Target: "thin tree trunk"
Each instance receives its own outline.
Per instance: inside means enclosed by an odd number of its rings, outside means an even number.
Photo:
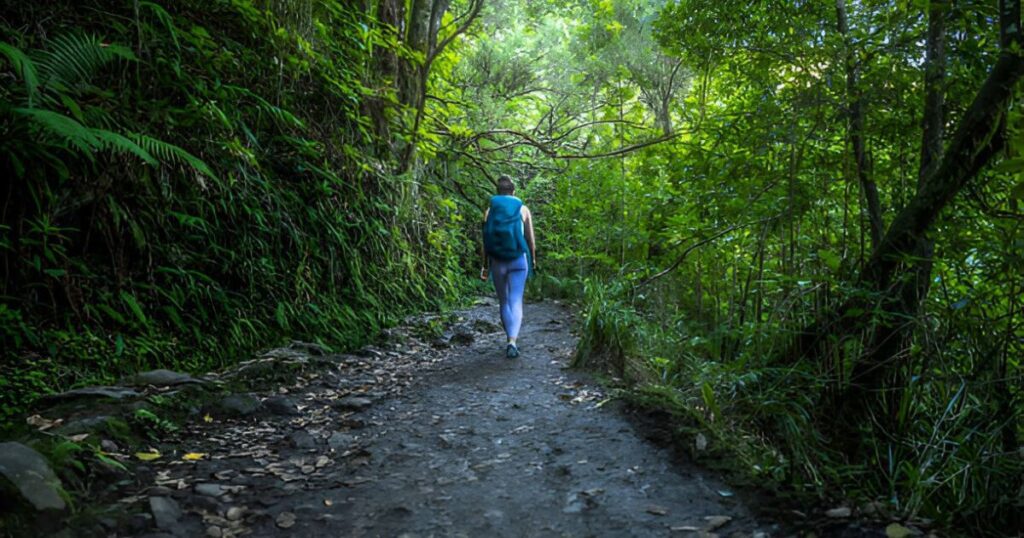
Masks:
[[[912,335],[912,322],[927,294],[930,285],[934,242],[923,232],[917,239],[909,258],[910,273],[907,278],[901,279],[894,294],[884,307],[885,315],[875,328],[866,351],[874,357],[869,360],[860,362],[854,370],[852,380],[860,382],[871,380],[871,371],[863,371],[871,365],[884,364],[895,360],[909,348]],[[945,39],[945,20],[948,8],[947,2],[933,0],[929,5],[925,63],[924,68],[924,88],[925,94],[922,124],[922,147],[916,192],[920,193],[925,189],[930,175],[934,173],[940,163],[942,151],[944,130],[944,91],[946,64],[944,43]]]
[[[855,169],[864,198],[869,224],[872,249],[878,245],[884,232],[881,208],[877,185],[870,176],[867,150],[864,138],[865,115],[863,101],[859,88],[859,63],[856,59],[853,49],[847,38],[849,28],[845,0],[836,0],[837,24],[839,34],[843,37],[845,47],[846,93],[848,124],[847,131],[853,154],[855,165]]]

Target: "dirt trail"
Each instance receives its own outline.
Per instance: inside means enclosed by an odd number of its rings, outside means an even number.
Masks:
[[[598,404],[604,400],[598,388],[581,373],[563,370],[575,343],[569,311],[555,303],[527,304],[519,359],[504,358],[502,333],[493,331],[498,308],[486,303],[460,313],[464,326],[489,327],[493,332],[456,334],[454,347],[441,350],[400,344],[391,351],[375,352],[406,365],[391,373],[385,360],[364,376],[396,376],[410,381],[399,394],[371,393],[365,398],[340,399],[339,385],[360,383],[319,376],[299,380],[285,394],[301,411],[296,415],[278,400],[279,414],[195,426],[182,432],[176,443],[211,454],[201,462],[172,462],[152,468],[155,485],[141,494],[172,499],[183,513],[172,513],[162,532],[144,531],[138,535],[219,536],[472,536],[697,536],[697,530],[747,537],[777,535],[777,529],[759,522],[725,484],[709,473],[673,460],[670,454],[646,441],[619,411]]]

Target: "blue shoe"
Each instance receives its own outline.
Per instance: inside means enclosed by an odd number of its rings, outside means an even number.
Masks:
[[[510,359],[518,358],[519,354],[519,351],[515,344],[508,343],[506,350],[506,357]]]

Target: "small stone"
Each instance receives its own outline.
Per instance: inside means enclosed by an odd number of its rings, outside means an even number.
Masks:
[[[877,501],[871,501],[866,503],[862,506],[860,510],[863,515],[871,516],[884,514],[886,506],[883,502]]]
[[[704,451],[707,449],[708,443],[706,436],[702,433],[697,433],[695,440],[695,447],[697,451]]]
[[[733,517],[727,516],[720,515],[716,516],[707,516],[704,518],[706,522],[705,526],[705,530],[710,532],[718,529],[722,527],[731,521]]]
[[[211,526],[206,529],[206,533],[205,535],[209,538],[221,538],[223,535],[223,530],[219,527],[215,526]]]
[[[189,500],[190,508],[201,510],[211,513],[216,513],[220,512],[222,507],[219,498],[200,495],[194,495]]]
[[[296,517],[294,513],[290,512],[281,512],[275,519],[276,525],[280,528],[288,528],[293,527],[296,521]]]
[[[222,485],[213,483],[201,483],[195,485],[194,490],[198,495],[217,498],[228,492]]]
[[[337,451],[346,449],[354,443],[354,436],[340,432],[334,432],[328,440],[328,444],[331,449]]]
[[[233,506],[228,509],[226,514],[226,518],[231,521],[237,521],[241,519],[245,512],[245,508],[237,506]]]
[[[654,515],[661,516],[667,515],[668,510],[662,506],[652,505],[647,507],[645,511],[650,514]]]
[[[885,528],[886,538],[907,538],[911,536],[916,536],[922,533],[916,529],[904,526],[898,523],[891,523]]]
[[[44,457],[32,448],[17,442],[0,443],[0,475],[11,483],[20,494],[22,498],[39,511],[49,511],[64,512],[67,506],[61,495],[61,483]],[[4,489],[0,483],[0,490]]]
[[[336,401],[332,406],[338,409],[360,411],[372,405],[373,401],[365,397],[351,396],[347,396]]]
[[[302,430],[298,430],[289,435],[289,442],[294,448],[301,449],[313,449],[317,447],[317,441],[309,432]]]
[[[270,413],[283,416],[296,416],[300,414],[297,405],[292,399],[285,396],[274,396],[264,400],[263,405]]]
[[[225,469],[220,471],[215,472],[213,476],[219,480],[229,480],[234,477],[238,474],[236,470],[230,469]]]
[[[119,446],[113,441],[108,439],[101,440],[100,446],[103,451],[107,453],[115,453],[120,450]]]
[[[176,501],[167,497],[149,497],[150,509],[157,527],[162,530],[170,531],[174,529],[182,516],[182,511]]]
[[[573,493],[568,496],[566,504],[562,511],[563,513],[570,514],[574,514],[581,513],[585,507],[585,502],[577,495]]]
[[[829,510],[825,512],[825,515],[830,518],[849,518],[852,512],[849,507],[838,507]]]

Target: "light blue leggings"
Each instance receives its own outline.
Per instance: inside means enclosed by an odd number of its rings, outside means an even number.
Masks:
[[[490,269],[500,306],[501,320],[506,333],[509,338],[517,338],[522,322],[524,289],[528,274],[527,254],[517,259],[506,261],[491,259]]]

